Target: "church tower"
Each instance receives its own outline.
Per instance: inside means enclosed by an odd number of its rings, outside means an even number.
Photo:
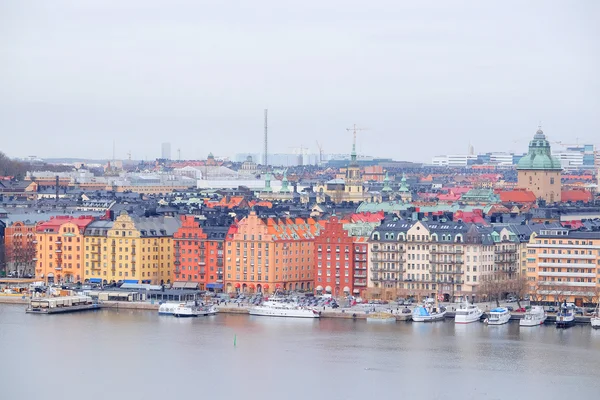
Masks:
[[[559,160],[551,155],[551,146],[540,126],[529,145],[529,149],[528,154],[521,158],[517,166],[518,176],[517,187],[528,190],[534,193],[538,199],[544,200],[549,204],[561,201],[561,175],[562,167]]]

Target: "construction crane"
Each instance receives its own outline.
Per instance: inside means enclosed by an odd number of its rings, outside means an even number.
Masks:
[[[353,146],[352,148],[354,153],[356,154],[356,144],[357,132],[365,131],[368,129],[362,128],[358,128],[356,124],[355,125],[354,123],[352,128],[346,128],[347,131],[353,133]]]
[[[182,160],[181,159],[181,149],[179,148],[177,149],[178,155],[178,161]]]
[[[321,144],[317,141],[316,142],[318,150],[318,165],[321,166],[323,162],[323,149]]]

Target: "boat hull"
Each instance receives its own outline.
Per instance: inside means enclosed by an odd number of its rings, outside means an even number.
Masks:
[[[320,316],[318,313],[312,310],[304,309],[281,309],[259,308],[254,308],[249,310],[249,314],[255,316],[281,317],[298,318],[319,318]]]
[[[496,314],[498,315],[490,314],[486,319],[486,323],[489,325],[502,325],[507,323],[510,321],[511,315],[510,313],[507,313],[503,314]]]
[[[529,327],[540,326],[544,324],[546,319],[546,317],[541,318],[543,319],[531,319],[527,320],[523,319],[520,320],[519,325],[523,327]]]
[[[458,324],[468,324],[480,321],[481,317],[484,314],[481,312],[482,313],[478,313],[470,315],[456,315],[455,318],[455,323]]]
[[[600,329],[600,317],[593,317],[595,318],[591,318],[591,324],[592,328],[596,329]]]
[[[575,321],[574,318],[571,318],[557,317],[556,323],[556,327],[562,329],[571,327],[575,325]]]
[[[437,314],[425,316],[416,315],[412,315],[412,320],[415,322],[430,322],[441,321],[445,319],[446,312],[444,310],[444,312]]]

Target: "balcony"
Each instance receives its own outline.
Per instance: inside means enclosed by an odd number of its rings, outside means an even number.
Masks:
[[[62,250],[60,249],[56,249],[55,252],[58,253],[62,253]]]
[[[355,278],[366,278],[367,276],[367,274],[365,273],[355,273]]]
[[[366,280],[364,281],[356,281],[354,282],[354,286],[363,287],[365,287],[367,284]]]
[[[517,249],[499,249],[495,248],[494,251],[497,254],[507,254],[516,253],[517,251]]]
[[[62,267],[58,266],[54,268],[56,271],[62,271]]]

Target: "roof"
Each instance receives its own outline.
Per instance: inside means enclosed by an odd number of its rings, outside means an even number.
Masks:
[[[95,219],[91,216],[82,216],[76,217],[61,215],[57,216],[51,217],[51,219],[45,222],[39,224],[36,228],[36,232],[55,232],[63,225],[67,223],[75,224],[81,231],[83,229]]]
[[[563,190],[561,193],[561,202],[575,202],[579,201],[584,202],[591,202],[593,199],[593,195],[590,191],[579,189],[575,189],[571,190]]]
[[[522,189],[517,189],[515,190],[500,191],[496,193],[498,194],[502,203],[535,203],[537,199],[534,193],[528,190]]]

